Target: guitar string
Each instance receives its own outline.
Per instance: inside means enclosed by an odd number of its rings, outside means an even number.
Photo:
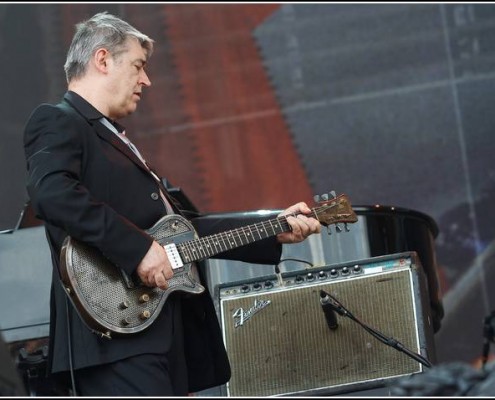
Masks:
[[[192,244],[204,242],[217,238],[222,239],[225,244],[225,239],[229,239],[231,236],[234,241],[235,245],[237,245],[235,237],[236,232],[242,246],[243,242],[243,237],[249,244],[249,235],[246,235],[245,231],[247,230],[252,234],[251,227],[255,228],[261,240],[263,238],[260,234],[260,228],[265,228],[264,230],[270,235],[279,233],[277,227],[283,231],[290,227],[287,221],[287,216],[294,216],[298,215],[294,213],[271,220],[266,221],[231,230],[225,232],[212,235],[201,238],[196,239],[190,242],[185,243],[183,244],[189,246]],[[321,209],[334,207],[332,206],[328,206],[326,207],[321,207]],[[267,228],[271,228],[272,234],[268,232]],[[276,227],[273,226],[274,222],[277,223]],[[240,234],[243,233],[243,236]],[[228,248],[229,246],[225,247]]]
[[[185,251],[189,251],[189,257],[195,257],[196,249],[198,249],[199,254],[203,253],[204,257],[208,257],[219,252],[225,251],[229,249],[251,243],[256,240],[252,234],[251,228],[255,229],[261,239],[265,238],[260,234],[260,228],[263,228],[268,237],[291,229],[286,217],[292,216],[297,217],[298,214],[292,213],[278,218],[253,224],[247,226],[208,236],[179,244],[178,247]],[[338,204],[332,204],[323,206],[313,209],[313,214],[317,215],[317,213],[334,207]],[[215,247],[213,254],[211,251],[210,241]],[[236,233],[241,244],[239,245],[234,237]],[[246,235],[246,230],[249,230],[251,236]],[[225,244],[222,249],[221,240]],[[233,243],[229,242],[232,237]],[[271,228],[271,234],[268,229],[268,228]],[[278,224],[274,227],[274,223]],[[279,233],[278,229],[282,229]],[[246,242],[243,242],[243,237]],[[220,245],[220,250],[217,249]]]

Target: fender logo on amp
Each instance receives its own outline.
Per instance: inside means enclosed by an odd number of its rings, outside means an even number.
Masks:
[[[237,328],[241,326],[254,315],[271,304],[271,300],[261,300],[255,299],[253,307],[249,308],[246,312],[242,307],[235,310],[233,314],[234,322],[234,327]]]

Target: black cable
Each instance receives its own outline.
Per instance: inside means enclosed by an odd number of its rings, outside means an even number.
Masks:
[[[397,340],[391,337],[385,335],[376,329],[369,326],[361,321],[357,318],[348,310],[334,297],[330,294],[323,291],[330,298],[329,303],[335,311],[341,315],[349,318],[360,325],[362,327],[369,333],[377,339],[383,343],[395,349],[404,353],[425,366],[429,368],[433,366],[428,359],[410,350]]]
[[[275,271],[277,274],[280,273],[279,265],[286,261],[294,261],[304,263],[312,267],[315,265],[310,262],[305,260],[294,258],[284,258],[286,259],[281,259],[278,264],[275,265]]]
[[[282,263],[286,261],[294,261],[304,263],[310,265],[312,268],[313,266],[314,265],[310,262],[305,260],[294,258],[286,258],[281,260],[280,260],[278,264],[275,265],[275,273],[276,275],[280,286],[282,287],[284,284],[279,266]]]

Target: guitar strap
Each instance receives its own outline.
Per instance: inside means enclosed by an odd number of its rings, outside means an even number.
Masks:
[[[177,214],[185,217],[184,213],[182,211],[182,206],[179,201],[169,194],[168,190],[160,179],[157,180],[160,190],[167,200],[175,213]],[[158,175],[154,170],[148,163],[147,165],[151,173],[157,177],[158,177]]]

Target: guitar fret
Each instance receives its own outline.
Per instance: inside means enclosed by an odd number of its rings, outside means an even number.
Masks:
[[[215,245],[215,249],[217,253],[220,253],[222,249],[220,244],[218,240],[217,239],[216,235],[214,236],[212,236],[211,239],[214,245]],[[217,249],[220,248],[220,250]]]
[[[188,252],[187,245],[187,243],[181,243],[177,245],[177,246],[180,255],[182,259],[188,263],[192,261],[192,258],[190,252]]]
[[[259,234],[259,233],[257,229],[255,229],[254,230],[255,226],[251,225],[249,227],[251,234],[253,234],[253,229],[252,231],[253,228],[255,233],[258,233],[259,238],[261,239],[261,236]],[[256,240],[258,239],[255,239],[254,234],[253,236],[253,240]]]
[[[204,241],[207,253],[208,253],[207,256],[210,257],[213,253],[214,255],[213,250],[209,241],[208,237],[205,237],[203,241]]]
[[[194,259],[192,253],[190,249],[190,245],[187,241],[186,243],[181,244],[181,249],[183,249],[185,254],[185,259],[189,262],[193,261]]]
[[[197,240],[195,240],[191,242],[192,250],[196,257],[198,259],[202,258],[202,247],[199,240],[195,239]]]
[[[252,241],[252,236],[250,235],[250,231],[246,232],[246,228],[244,227],[243,226],[242,231],[243,235],[247,245],[247,243],[251,243],[253,240]]]
[[[260,236],[260,239],[266,238],[268,236],[264,236],[267,234],[265,229],[264,228],[265,224],[263,223],[258,224],[256,225],[261,225],[261,229],[259,228],[257,228],[258,235]]]
[[[267,221],[269,222],[270,226],[271,229],[273,234],[275,235],[276,234],[281,232],[277,232],[277,226],[280,229],[281,228],[279,224],[274,225],[272,222],[272,220]],[[273,220],[276,222],[278,222],[278,220]]]
[[[286,217],[281,217],[277,219],[277,221],[281,230],[281,232],[283,232],[291,230],[291,228],[288,222]]]
[[[207,258],[211,256],[211,247],[207,239],[208,238],[201,238],[202,245]]]
[[[227,232],[227,237],[230,245],[230,249],[231,249],[237,246],[237,242],[236,244],[235,238],[233,232],[235,231],[231,231]]]
[[[228,250],[228,242],[226,242],[226,234],[224,233],[225,234],[220,234],[218,235],[221,240],[223,241],[223,246],[221,241],[219,242],[222,249],[222,251],[224,251]]]
[[[270,228],[272,231],[272,233],[275,233],[275,228],[274,228],[271,220],[267,222],[270,224]]]
[[[240,241],[240,246],[242,246],[244,244],[242,238],[241,234],[242,230],[242,227],[241,229],[237,229],[233,232],[237,233],[237,235]]]
[[[193,260],[198,260],[199,258],[197,254],[195,243],[195,241],[191,241],[188,246],[190,251],[192,255]]]
[[[205,258],[209,255],[207,255],[203,244],[203,240],[200,239],[195,242],[199,243],[197,244],[197,248],[200,254],[203,253],[203,254]]]

